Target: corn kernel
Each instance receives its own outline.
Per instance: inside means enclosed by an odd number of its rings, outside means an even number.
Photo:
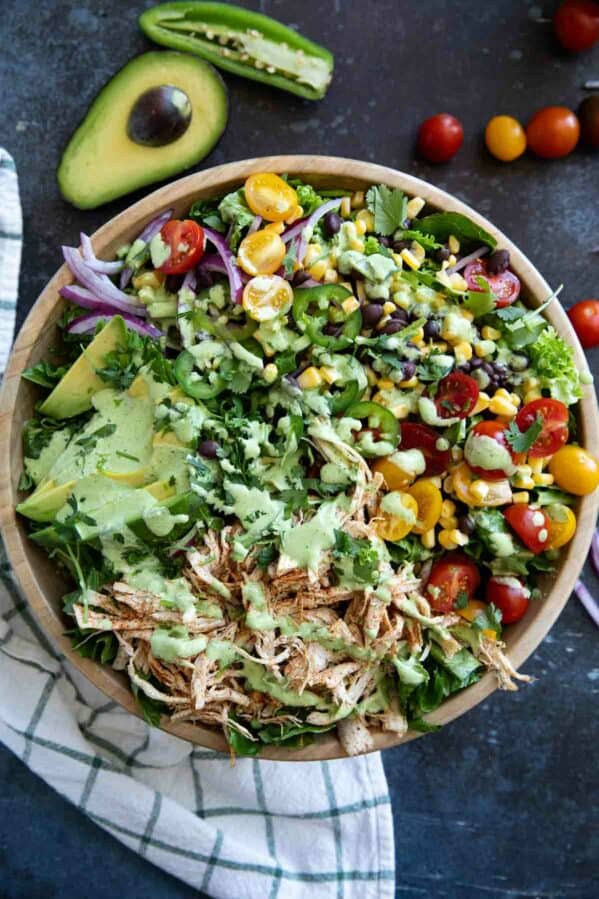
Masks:
[[[304,255],[303,264],[305,268],[309,268],[322,254],[322,249],[320,245],[311,243],[308,246]]]
[[[469,489],[471,494],[475,499],[480,500],[484,500],[487,496],[489,492],[489,485],[483,480],[479,479],[471,482]]]
[[[496,342],[489,340],[481,340],[475,342],[474,347],[475,352],[478,357],[481,358],[492,355],[496,349]]]
[[[407,217],[411,219],[417,217],[424,207],[425,203],[424,199],[418,196],[417,196],[408,201],[406,209]]]
[[[374,218],[371,212],[366,209],[362,209],[357,213],[356,218],[356,223],[359,221],[364,223],[366,232],[374,232]]]
[[[409,403],[402,402],[395,405],[391,410],[397,419],[403,419],[407,417],[410,413],[411,409]]]
[[[450,475],[444,478],[443,487],[446,493],[453,493],[453,477]]]
[[[158,288],[164,283],[166,277],[162,272],[156,271],[148,271],[133,277],[132,282],[134,287],[138,290],[145,287]]]
[[[500,391],[497,391],[489,403],[489,410],[492,414],[509,418],[515,417],[518,411],[517,406],[503,396],[500,396]]]
[[[490,401],[490,397],[486,393],[481,391],[479,394],[477,402],[471,414],[473,415],[477,415],[488,409]]]
[[[529,492],[525,491],[519,491],[521,492],[516,492],[512,494],[512,502],[515,504],[528,504],[529,502],[530,496]]]
[[[419,262],[421,265],[423,261],[424,262],[426,255],[424,248],[418,241],[414,240],[411,245],[410,251],[413,255]]]
[[[457,363],[460,364],[469,361],[472,357],[472,347],[467,341],[462,341],[454,346],[454,355]]]
[[[438,487],[436,488],[441,489],[442,485],[442,480],[441,476],[432,476],[427,479],[432,485]]]
[[[373,386],[377,384],[378,379],[376,374],[370,366],[366,366],[365,369],[368,382],[369,386]]]
[[[449,550],[455,550],[458,545],[452,538],[453,531],[449,530],[442,529],[439,533],[438,537],[438,541],[444,549]]]
[[[455,292],[465,292],[468,288],[468,284],[459,272],[456,272],[449,276],[449,285],[451,289]]]
[[[532,478],[536,486],[551,486],[554,482],[554,478],[552,474],[546,473],[542,473],[540,474],[533,474]]]
[[[281,234],[285,230],[285,226],[284,222],[272,222],[265,226],[263,230],[273,232],[277,234]]]
[[[324,282],[327,283],[333,284],[338,282],[339,278],[338,272],[333,268],[329,268],[326,272],[324,278]]]
[[[434,548],[435,544],[435,529],[433,528],[424,533],[421,537],[421,541],[423,546],[428,549]]]
[[[354,296],[346,298],[341,304],[341,307],[347,316],[351,315],[355,311],[360,308],[360,303]]]
[[[445,499],[442,503],[441,516],[453,516],[456,511],[456,505],[453,501]]]
[[[328,263],[326,259],[322,259],[312,265],[308,270],[311,277],[316,280],[321,281],[324,277],[328,269]]]
[[[481,331],[483,339],[495,341],[500,339],[502,335],[500,331],[490,326],[484,326]]]
[[[351,198],[351,208],[358,208],[364,205],[365,196],[364,191],[360,190],[354,193]]]
[[[513,485],[518,488],[524,490],[531,490],[535,488],[535,483],[532,477],[526,476],[520,476],[516,475],[513,479]]]
[[[365,236],[367,229],[366,223],[360,219],[356,219],[355,223],[355,228],[357,236]]]
[[[319,370],[315,366],[311,366],[300,374],[297,379],[297,383],[301,389],[312,389],[321,386],[323,379]]]
[[[400,381],[399,384],[400,387],[406,389],[414,388],[418,386],[418,378],[414,375],[412,378],[405,380]]]
[[[455,254],[459,253],[460,249],[460,241],[452,234],[450,234],[448,240],[448,248],[451,253]]]
[[[340,215],[344,218],[349,218],[351,214],[351,197],[343,197],[341,201],[340,208]]]
[[[386,301],[383,306],[383,313],[386,315],[390,315],[396,311],[396,305],[390,301]]]
[[[451,254],[446,261],[446,262],[443,263],[444,267],[449,268],[453,266],[457,263],[457,257],[453,254]]]
[[[340,375],[334,367],[330,366],[321,366],[319,370],[324,380],[329,384],[333,384],[339,379]]]
[[[268,363],[264,368],[262,374],[264,381],[268,384],[273,383],[276,379],[278,375],[278,369],[275,363]]]
[[[413,270],[417,270],[420,268],[421,262],[415,257],[411,251],[407,249],[401,250],[401,257],[404,262]]]
[[[367,298],[364,284],[362,281],[358,281],[356,287],[356,291],[358,299],[361,303],[366,302]]]
[[[453,446],[451,449],[451,457],[453,461],[461,461],[463,458],[463,450],[457,446]]]
[[[525,403],[529,403],[537,399],[540,399],[542,395],[540,390],[530,390],[525,393],[524,398]]]
[[[474,320],[474,313],[471,311],[467,309],[462,308],[460,311],[461,311],[461,317],[471,322]]]
[[[469,543],[469,537],[465,533],[461,532],[457,527],[449,531],[450,537],[457,546],[464,546]]]
[[[392,252],[391,256],[396,265],[400,268],[402,267],[403,261],[400,253],[394,252]]]
[[[544,460],[540,457],[532,457],[527,459],[527,463],[531,470],[531,475],[541,474],[543,470],[543,464]]]
[[[537,388],[541,385],[539,379],[533,376],[526,376],[523,380],[523,386],[525,390]]]
[[[383,316],[379,321],[375,328],[378,330],[382,330],[387,323],[389,320],[390,322],[390,316]]]
[[[304,216],[304,211],[302,206],[299,205],[295,206],[290,215],[286,220],[286,224],[290,225]]]
[[[386,390],[394,388],[394,382],[388,378],[382,378],[378,380],[377,385],[380,390]]]
[[[509,397],[511,401],[514,405],[518,406],[521,404],[521,400],[518,394],[514,393],[509,393]]]
[[[444,529],[449,530],[455,529],[458,525],[458,521],[457,517],[453,515],[447,516],[442,515],[439,520],[439,522]]]
[[[359,238],[351,238],[348,242],[349,248],[354,251],[360,253],[364,253],[364,242]]]

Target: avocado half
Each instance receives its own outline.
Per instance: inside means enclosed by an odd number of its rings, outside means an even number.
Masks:
[[[81,209],[93,208],[153,182],[167,178],[196,164],[210,152],[224,131],[228,114],[227,92],[221,77],[213,67],[196,57],[182,53],[156,51],[141,55],[124,66],[100,92],[90,107],[83,121],[70,140],[62,157],[57,174],[60,189],[65,199]],[[160,141],[161,117],[163,137]]]

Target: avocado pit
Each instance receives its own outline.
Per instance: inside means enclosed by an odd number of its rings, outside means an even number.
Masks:
[[[192,105],[188,96],[184,91],[171,85],[161,85],[149,89],[140,95],[132,107],[127,124],[127,134],[132,141],[143,146],[156,147],[166,146],[180,138],[188,129],[192,116]]]

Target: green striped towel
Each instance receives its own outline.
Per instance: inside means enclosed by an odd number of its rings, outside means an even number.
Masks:
[[[211,896],[227,899],[299,899],[309,894],[310,899],[383,899],[394,895],[394,856],[392,822],[386,781],[379,754],[332,762],[294,764],[241,759],[232,768],[227,756],[199,748],[149,726],[111,702],[85,680],[46,640],[20,593],[6,560],[2,555],[0,590],[0,739],[36,773],[104,829],[155,864]],[[10,342],[16,304],[21,227],[15,170],[11,158],[0,149],[0,291],[4,302],[0,349],[6,353]]]

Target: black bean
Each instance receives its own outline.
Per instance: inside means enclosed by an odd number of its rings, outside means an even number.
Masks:
[[[508,269],[510,262],[510,256],[509,251],[502,249],[494,252],[488,257],[487,264],[487,270],[490,275],[496,275],[502,273]]]
[[[165,288],[168,292],[173,293],[177,293],[181,287],[182,281],[182,277],[179,275],[167,275],[165,282]]]
[[[402,227],[403,229],[408,230],[411,228],[412,222],[410,218],[406,218],[402,223]]]
[[[201,268],[197,270],[196,281],[196,285],[198,289],[207,289],[213,286],[214,280],[212,273]]]
[[[377,237],[378,242],[384,247],[389,248],[392,246],[392,241],[390,237],[382,236],[378,236],[380,237]]]
[[[492,363],[487,361],[483,361],[482,366],[482,368],[491,378],[494,374],[494,367]]]
[[[216,458],[217,455],[220,448],[220,446],[216,441],[212,440],[203,440],[199,445],[198,450],[200,454],[205,458]]]
[[[410,319],[409,313],[405,310],[400,308],[392,312],[391,315],[392,319],[400,321],[406,325],[407,325]]]
[[[339,232],[340,229],[343,222],[342,218],[335,212],[329,212],[324,217],[323,222],[323,226],[325,233],[328,237],[332,237]]]
[[[415,375],[416,371],[416,366],[414,362],[406,361],[402,363],[402,374],[404,380],[409,380]]]
[[[439,321],[435,319],[429,319],[424,326],[424,337],[427,339],[435,339],[440,336],[441,329],[441,325]]]
[[[411,240],[398,240],[393,242],[393,251],[400,253],[402,250],[411,248]]]
[[[475,528],[475,522],[471,515],[466,514],[458,517],[458,522],[459,530],[466,535],[470,535],[474,532]]]
[[[455,370],[466,374],[469,374],[471,370],[471,367],[469,362],[464,362],[457,366]]]
[[[339,325],[331,322],[328,322],[323,329],[324,334],[328,336],[338,336],[341,332],[343,325]]]
[[[435,260],[440,264],[448,260],[451,254],[447,247],[441,247],[436,250],[435,255]]]
[[[404,326],[402,322],[396,319],[390,319],[384,327],[382,332],[387,335],[392,335],[403,329]]]
[[[381,304],[377,303],[369,303],[362,308],[362,317],[363,325],[367,328],[372,328],[379,322],[383,314],[383,308]]]
[[[300,270],[295,273],[293,277],[292,282],[294,286],[299,286],[311,278],[308,272],[304,270]]]
[[[470,365],[471,369],[475,370],[481,367],[483,363],[482,359],[478,357],[473,357],[471,361],[470,360]]]

